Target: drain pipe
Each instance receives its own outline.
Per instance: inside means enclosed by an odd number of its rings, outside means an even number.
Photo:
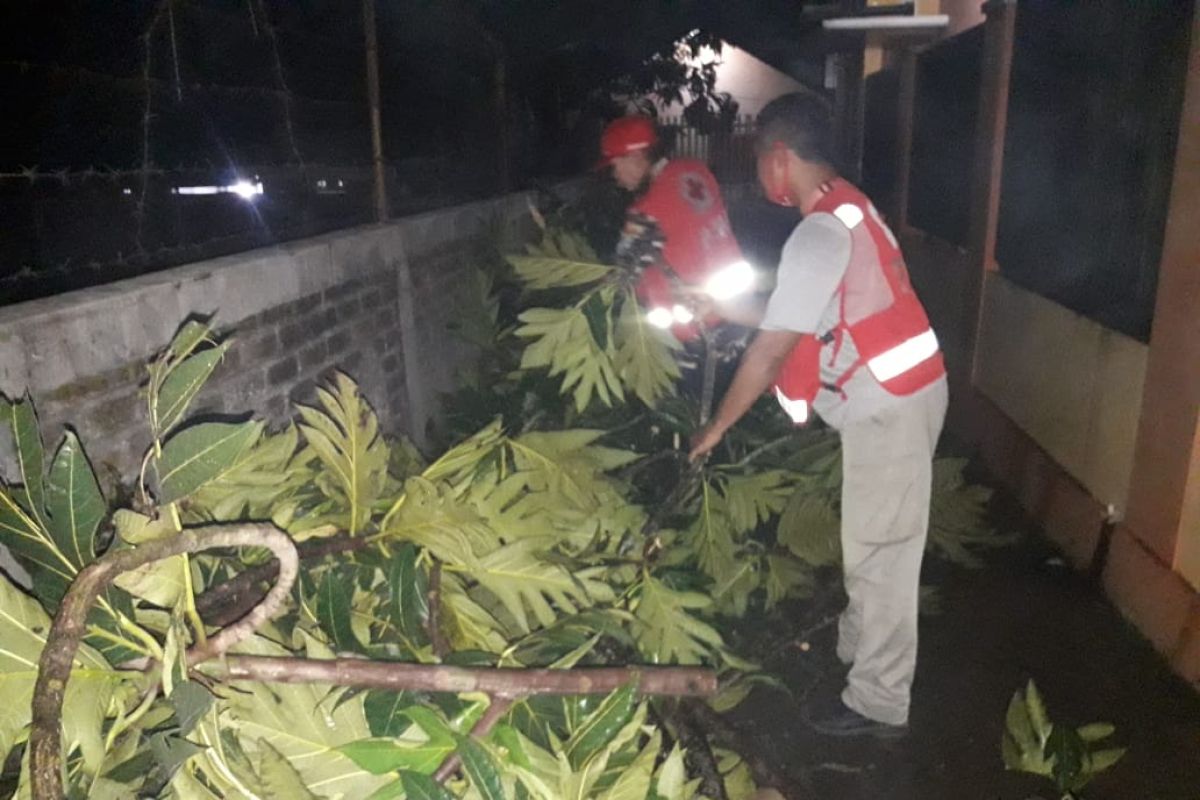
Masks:
[[[1113,535],[1116,527],[1123,519],[1123,514],[1112,504],[1108,504],[1105,518],[1101,524],[1096,545],[1087,574],[1088,581],[1098,586],[1102,585],[1104,572],[1107,565]]]

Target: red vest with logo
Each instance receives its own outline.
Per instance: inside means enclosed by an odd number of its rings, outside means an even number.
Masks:
[[[940,379],[945,373],[942,354],[925,312],[910,283],[904,260],[894,235],[883,222],[870,200],[851,184],[839,178],[823,187],[824,192],[810,213],[831,213],[851,233],[851,253],[846,272],[834,295],[839,305],[838,324],[830,331],[804,337],[791,352],[777,376],[775,392],[786,412],[799,424],[807,421],[809,404],[821,389],[843,393],[845,384],[857,370],[865,367],[888,392],[901,396],[912,394]],[[821,384],[820,359],[824,346],[832,347],[832,359],[846,336],[850,337],[860,357],[831,384]]]
[[[636,288],[640,300],[647,309],[661,308],[672,309],[679,301],[673,289],[675,280],[694,286],[700,286],[716,271],[743,258],[731,228],[717,182],[705,164],[698,160],[682,159],[668,161],[653,179],[649,188],[629,209],[631,213],[645,214],[657,222],[664,237],[663,264],[645,269]],[[677,324],[671,329],[682,341],[699,335],[695,324]]]

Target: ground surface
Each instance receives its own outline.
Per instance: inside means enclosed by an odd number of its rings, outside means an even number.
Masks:
[[[1052,718],[1075,724],[1105,720],[1117,725],[1116,743],[1131,748],[1125,759],[1085,790],[1086,800],[1200,800],[1200,696],[1168,671],[1162,660],[1086,579],[1066,568],[1034,534],[1018,545],[989,555],[987,567],[977,572],[928,563],[925,580],[939,587],[941,614],[922,617],[921,646],[909,737],[898,742],[828,740],[809,731],[801,719],[801,697],[760,689],[730,715],[748,746],[762,754],[787,779],[789,800],[942,800],[1023,800],[1032,796],[1058,799],[1049,783],[1003,770],[999,749],[1005,709],[1015,689],[1034,677],[1047,701]],[[795,607],[790,615],[748,635],[747,649],[760,652],[766,665],[799,695],[816,685],[813,696],[838,690],[841,678],[833,655],[834,631],[829,626],[807,637],[811,648],[802,651],[796,636],[829,615],[826,608]]]

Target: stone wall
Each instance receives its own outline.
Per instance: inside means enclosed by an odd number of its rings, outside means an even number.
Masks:
[[[96,469],[110,477],[132,475],[149,443],[145,403],[140,391],[146,364],[189,316],[210,317],[220,332],[236,339],[228,355],[198,399],[193,412],[215,415],[254,414],[277,424],[291,416],[290,404],[314,400],[314,386],[336,368],[356,379],[388,430],[409,433],[419,444],[438,409],[438,393],[452,387],[455,374],[472,353],[446,329],[464,303],[470,302],[471,270],[483,259],[495,257],[496,237],[520,236],[528,218],[525,195],[513,195],[185,266],[139,278],[0,309],[0,391],[13,398],[30,391],[36,403],[48,447],[54,447],[64,424],[76,428]],[[11,477],[11,442],[0,441],[0,462]]]

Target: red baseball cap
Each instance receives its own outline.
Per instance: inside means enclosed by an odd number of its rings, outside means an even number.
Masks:
[[[654,123],[648,116],[632,115],[615,119],[607,125],[601,138],[602,159],[598,167],[608,166],[615,158],[652,147],[657,143],[658,138]]]

